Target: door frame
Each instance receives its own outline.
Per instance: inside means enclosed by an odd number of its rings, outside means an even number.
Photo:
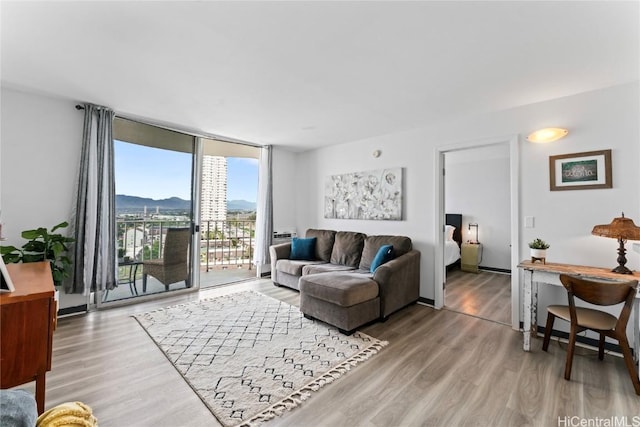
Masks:
[[[444,159],[445,153],[450,152],[501,144],[509,144],[510,182],[510,229],[511,257],[510,261],[511,273],[511,325],[514,330],[520,330],[520,291],[518,267],[520,259],[519,207],[520,203],[519,192],[520,183],[519,158],[519,146],[520,136],[516,134],[508,135],[439,146],[435,148],[434,163],[435,186],[434,217],[434,233],[436,242],[435,259],[435,282],[434,305],[436,309],[441,309],[444,305],[444,287],[446,275],[446,267],[444,263],[444,235],[445,217]]]

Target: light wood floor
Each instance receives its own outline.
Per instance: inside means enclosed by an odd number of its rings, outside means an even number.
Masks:
[[[445,307],[448,309],[485,319],[511,325],[511,275],[483,271],[476,273],[464,272],[458,269],[447,273],[445,292]]]
[[[363,328],[363,332],[390,342],[380,353],[314,394],[299,407],[269,422],[265,426],[454,426],[461,425],[502,426],[558,426],[558,417],[606,417],[639,415],[640,397],[636,396],[621,358],[609,356],[599,363],[595,353],[582,351],[575,357],[572,382],[563,380],[565,350],[553,342],[548,353],[540,351],[541,340],[534,340],[531,353],[522,352],[522,335],[507,326],[446,310],[438,310],[415,304],[393,315],[385,322]],[[245,289],[254,289],[292,304],[298,305],[298,292],[275,287],[267,279],[180,296],[61,319],[55,333],[52,371],[47,376],[47,408],[67,401],[80,400],[92,407],[101,427],[118,426],[217,426],[217,421],[130,314]]]

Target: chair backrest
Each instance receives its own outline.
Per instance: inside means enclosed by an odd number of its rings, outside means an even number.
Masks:
[[[608,305],[615,305],[625,301],[629,298],[630,293],[632,296],[631,301],[633,301],[638,284],[638,280],[632,280],[624,282],[613,282],[615,281],[606,282],[589,280],[578,277],[561,274],[560,280],[569,293],[582,300],[595,305],[607,306]]]
[[[188,249],[191,236],[191,232],[189,228],[169,228],[166,233],[164,250],[163,255],[164,264],[172,264],[183,263],[188,260]]]

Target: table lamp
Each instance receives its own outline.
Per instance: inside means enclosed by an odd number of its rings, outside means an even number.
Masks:
[[[468,227],[470,235],[471,233],[471,229],[474,228],[475,228],[475,240],[468,241],[470,242],[468,243],[475,244],[479,244],[478,235],[478,224],[476,223],[469,223]]]
[[[592,234],[599,236],[617,239],[619,243],[618,254],[618,266],[610,271],[621,274],[632,274],[634,273],[625,266],[627,260],[625,254],[626,254],[625,243],[628,240],[640,240],[640,228],[635,225],[632,219],[624,217],[624,212],[621,217],[614,218],[610,224],[602,225],[597,225],[593,227]]]

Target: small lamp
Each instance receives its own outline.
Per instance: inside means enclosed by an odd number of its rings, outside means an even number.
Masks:
[[[627,260],[625,254],[626,254],[625,243],[628,240],[640,240],[640,228],[635,225],[632,219],[624,217],[624,212],[622,216],[615,218],[609,225],[597,225],[593,227],[592,234],[594,235],[618,239],[619,245],[617,262],[618,260],[618,266],[611,271],[613,272],[623,274],[632,274],[634,273],[625,266]]]
[[[473,226],[474,228],[475,226],[475,240],[468,242],[472,244],[477,244],[479,243],[478,238],[478,224],[476,223],[469,223],[468,228],[470,232]]]

